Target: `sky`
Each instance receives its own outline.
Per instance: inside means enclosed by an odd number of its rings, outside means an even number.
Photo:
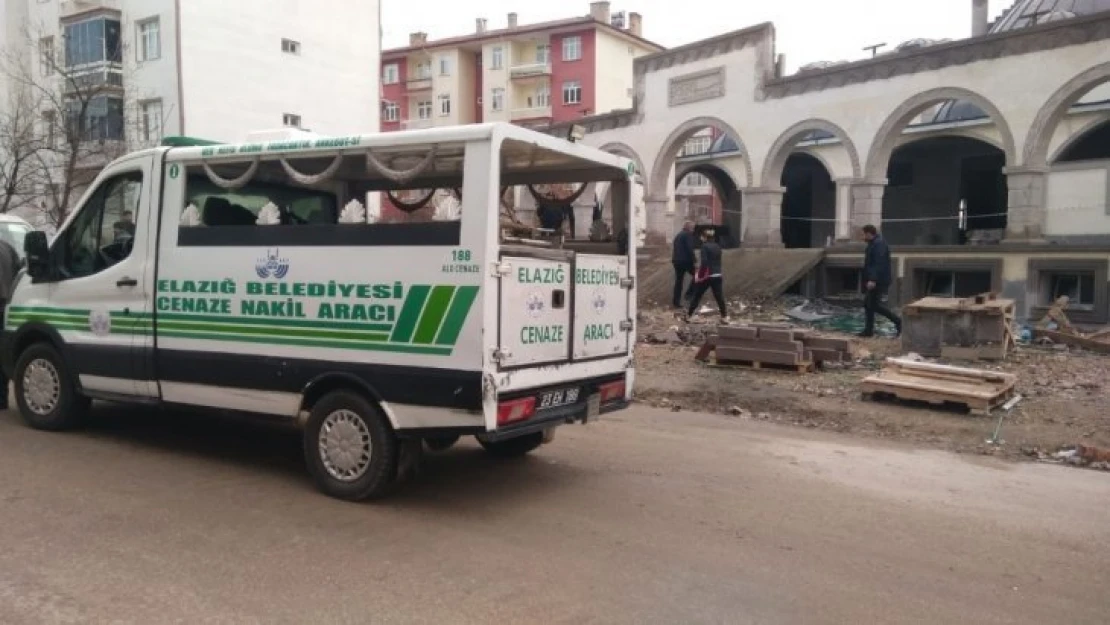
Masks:
[[[907,40],[918,38],[936,39],[968,37],[971,29],[971,0],[612,0],[611,11],[641,12],[645,37],[670,48],[768,21],[775,23],[777,52],[785,53],[789,72],[813,61],[857,60],[871,55],[862,47],[885,42],[891,48]],[[520,25],[589,14],[590,0],[551,0],[544,2],[520,0],[473,0],[465,3],[454,0],[382,0],[383,48],[407,46],[409,32],[425,31],[431,40],[475,32],[475,18],[486,17],[491,29],[504,28],[507,12],[518,12]],[[1012,0],[989,0],[989,12],[992,20],[1011,4]]]

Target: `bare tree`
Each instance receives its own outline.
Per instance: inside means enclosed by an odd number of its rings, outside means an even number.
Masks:
[[[56,227],[62,223],[81,192],[93,181],[100,170],[113,160],[132,150],[157,142],[165,123],[166,113],[156,122],[158,137],[150,138],[149,120],[144,121],[139,102],[125,77],[126,48],[123,37],[125,26],[121,24],[110,48],[105,34],[105,58],[90,64],[69,57],[64,45],[54,46],[55,35],[47,31],[26,29],[25,50],[38,50],[34,63],[24,55],[9,54],[0,60],[0,69],[11,84],[24,90],[39,108],[32,174],[39,195],[39,206],[49,226]]]
[[[37,126],[38,120],[38,107],[31,93],[23,89],[12,89],[7,95],[7,101],[0,105],[0,213],[6,213],[32,204],[35,195],[37,156],[42,146]]]

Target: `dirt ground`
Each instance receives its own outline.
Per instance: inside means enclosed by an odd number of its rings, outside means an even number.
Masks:
[[[890,338],[859,340],[862,358],[856,363],[811,374],[712,368],[695,362],[694,355],[705,334],[714,330],[712,323],[681,323],[670,310],[648,309],[640,313],[640,343],[637,347],[636,400],[657,407],[712,412],[738,419],[754,419],[883,439],[894,439],[954,451],[996,455],[1001,457],[1049,460],[1062,449],[1078,445],[1110,450],[1110,357],[1054,346],[1022,346],[1004,363],[941,363],[1012,372],[1018,375],[1018,392],[1025,398],[1003,422],[999,445],[988,444],[998,419],[923,406],[863,400],[857,386],[861,379],[879,369],[885,357],[901,355],[900,341]],[[752,320],[783,320],[772,311],[732,320],[734,324]]]

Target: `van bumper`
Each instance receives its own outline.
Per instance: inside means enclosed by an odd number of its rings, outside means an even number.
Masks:
[[[498,442],[564,425],[579,423],[584,424],[591,423],[603,415],[628,408],[631,404],[627,399],[621,398],[597,405],[596,411],[590,411],[591,401],[598,385],[620,379],[624,375],[583,382],[583,385],[591,391],[586,400],[575,404],[546,410],[523,422],[509,425],[478,435],[481,440],[488,442]],[[529,391],[528,395],[541,393],[549,389],[542,388]],[[565,387],[564,383],[553,388]],[[519,392],[513,396],[520,396]]]

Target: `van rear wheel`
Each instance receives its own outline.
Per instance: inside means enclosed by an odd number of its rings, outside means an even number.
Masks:
[[[544,432],[541,431],[497,442],[490,442],[479,440],[479,442],[486,452],[496,457],[509,458],[524,456],[542,445],[544,440]]]
[[[78,393],[64,360],[54,347],[45,343],[38,343],[25,350],[18,359],[14,372],[14,381],[16,400],[23,420],[32,428],[49,431],[64,431],[79,427],[85,420],[91,407],[91,401]]]
[[[319,489],[330,496],[350,501],[356,501],[380,497],[386,494],[396,481],[399,458],[399,444],[385,416],[378,407],[359,394],[348,391],[335,391],[321,398],[313,408],[305,429],[303,443],[307,467]]]

